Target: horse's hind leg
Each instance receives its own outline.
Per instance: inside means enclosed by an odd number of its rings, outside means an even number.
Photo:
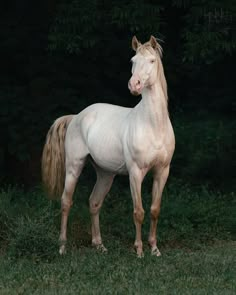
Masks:
[[[102,241],[100,230],[99,219],[99,213],[105,197],[109,191],[113,182],[114,176],[114,175],[104,171],[98,168],[96,168],[97,176],[97,180],[90,197],[90,210],[92,226],[92,245],[96,247],[98,249],[104,251],[102,252],[106,251],[106,249],[103,244]]]
[[[67,238],[67,224],[69,212],[72,205],[73,204],[72,199],[73,195],[79,175],[80,175],[85,163],[86,158],[84,158],[73,162],[69,160],[67,161],[66,170],[65,184],[64,189],[61,200],[61,209],[62,213],[61,220],[61,228],[59,240],[60,244],[59,253],[61,254],[65,254],[65,249]]]

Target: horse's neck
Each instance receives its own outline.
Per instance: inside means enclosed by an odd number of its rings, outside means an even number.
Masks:
[[[144,119],[146,123],[150,125],[153,129],[158,130],[164,131],[167,126],[169,119],[169,117],[167,105],[167,101],[162,88],[160,84],[159,83],[155,83],[152,87],[146,88],[143,91],[142,96],[142,100],[141,100],[139,105],[140,111],[140,116]]]

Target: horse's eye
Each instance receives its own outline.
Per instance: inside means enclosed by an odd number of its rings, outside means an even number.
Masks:
[[[155,61],[155,59],[152,59],[150,62],[153,64]]]

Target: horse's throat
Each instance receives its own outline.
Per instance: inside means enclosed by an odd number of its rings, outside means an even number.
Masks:
[[[146,88],[144,90],[142,94],[141,109],[142,114],[147,122],[148,123],[150,123],[152,128],[156,129],[160,129],[164,130],[167,125],[169,118],[168,112],[167,103],[165,96],[161,87],[157,85],[153,85],[152,87]]]

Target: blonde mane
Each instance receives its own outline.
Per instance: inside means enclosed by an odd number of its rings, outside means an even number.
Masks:
[[[157,66],[158,78],[160,82],[163,92],[167,102],[168,102],[167,85],[163,67],[161,59],[163,54],[163,50],[160,44],[158,43],[157,42],[157,47],[154,49],[149,41],[143,44],[139,43],[139,45],[137,49],[137,53],[142,53],[140,54],[145,55],[147,51],[152,54],[155,54],[157,57]]]

